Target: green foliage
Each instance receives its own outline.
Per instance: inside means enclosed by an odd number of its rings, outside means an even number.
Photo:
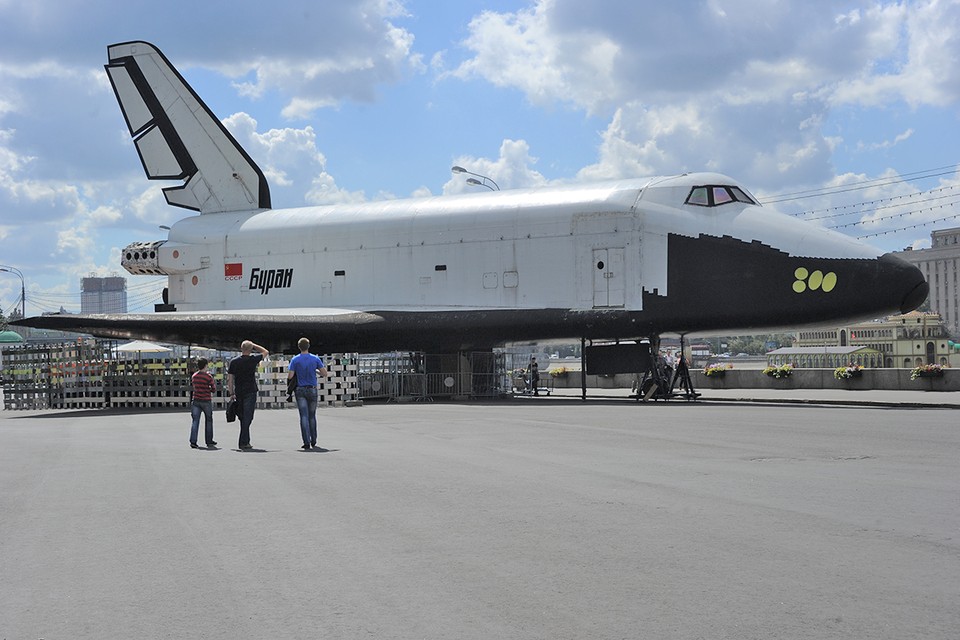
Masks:
[[[733,354],[740,353],[745,353],[753,355],[763,355],[776,348],[793,346],[794,334],[756,334],[758,335],[735,336],[710,340],[716,350],[722,342],[728,345],[716,352],[726,351]]]
[[[943,375],[943,369],[942,365],[936,364],[926,364],[915,367],[911,371],[910,379],[914,380],[920,377],[938,377]]]
[[[733,368],[733,366],[728,364],[723,365],[719,364],[713,364],[715,365],[710,365],[704,368],[704,372],[705,376],[710,377],[722,377],[725,375],[726,371]]]
[[[787,378],[791,376],[793,371],[793,365],[788,364],[777,366],[768,366],[762,370],[765,375],[779,379]]]
[[[861,376],[863,368],[862,366],[855,364],[850,364],[843,366],[837,367],[834,372],[834,377],[839,380],[846,380]]]

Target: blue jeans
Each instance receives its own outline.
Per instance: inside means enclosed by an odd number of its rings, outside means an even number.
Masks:
[[[304,445],[316,445],[317,437],[317,426],[316,413],[318,396],[316,387],[298,387],[295,391],[295,395],[297,403],[299,414],[301,434]]]
[[[205,442],[209,447],[214,440],[213,429],[213,412],[212,401],[192,401],[191,406],[192,422],[190,434],[190,444],[197,444],[200,417],[201,413],[204,415],[205,433]]]
[[[240,424],[240,430],[238,444],[240,448],[250,445],[250,426],[252,422],[258,397],[258,393],[256,391],[237,397],[237,418]]]

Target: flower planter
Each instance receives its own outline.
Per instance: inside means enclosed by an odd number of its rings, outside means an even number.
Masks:
[[[794,367],[788,364],[787,365],[771,366],[766,367],[763,371],[763,374],[769,377],[781,380],[787,379],[792,375]]]
[[[858,371],[851,371],[844,375],[836,376],[838,380],[843,381],[847,381],[862,378],[862,371],[856,370]]]
[[[919,378],[935,378],[943,376],[943,368],[941,365],[931,364],[918,366],[911,370],[910,378],[913,380]]]

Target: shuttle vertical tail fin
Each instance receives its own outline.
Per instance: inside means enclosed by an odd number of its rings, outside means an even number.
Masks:
[[[183,180],[184,184],[163,189],[167,203],[205,213],[271,208],[269,188],[261,170],[157,48],[146,42],[128,42],[108,46],[108,63],[105,67],[148,178],[156,180]]]

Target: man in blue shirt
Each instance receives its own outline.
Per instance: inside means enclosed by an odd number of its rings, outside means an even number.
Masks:
[[[304,337],[298,341],[299,354],[292,359],[289,365],[288,379],[296,378],[296,388],[295,393],[299,414],[301,434],[303,442],[302,450],[310,450],[317,445],[317,428],[316,413],[318,397],[317,390],[318,372],[324,379],[328,374],[322,359],[315,355],[309,353],[310,341]]]

